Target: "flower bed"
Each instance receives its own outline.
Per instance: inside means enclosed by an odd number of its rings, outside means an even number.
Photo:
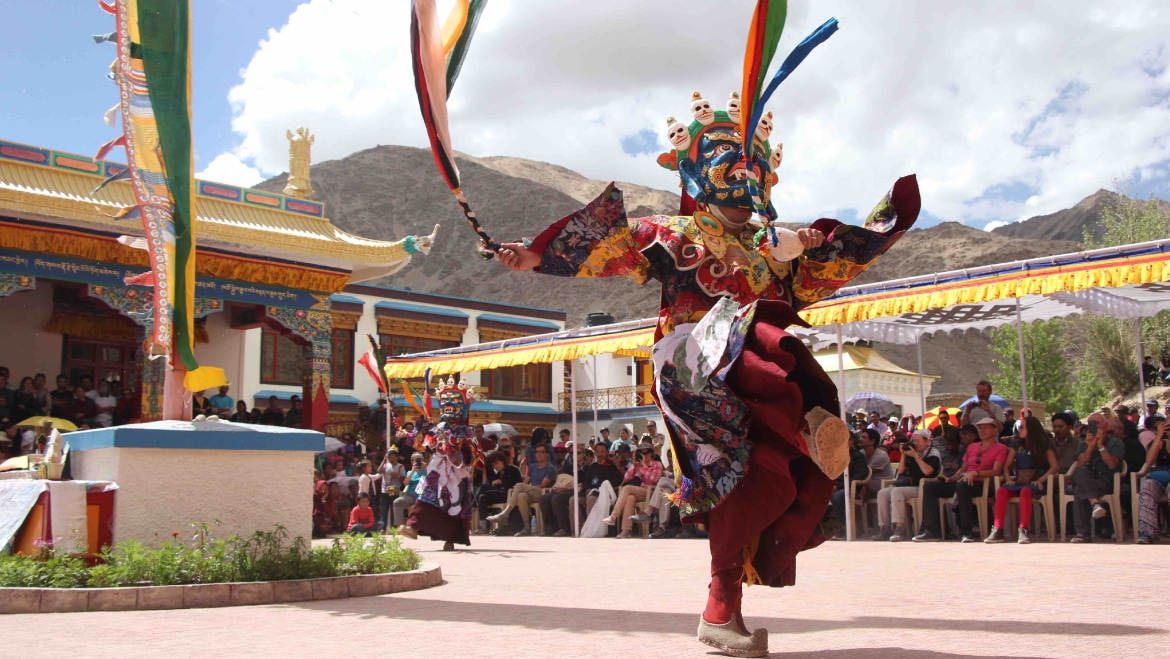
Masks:
[[[415,552],[400,545],[398,537],[376,535],[368,538],[346,535],[335,538],[330,546],[313,548],[303,537],[289,540],[287,532],[279,526],[272,532],[258,532],[246,539],[235,536],[226,539],[214,537],[206,524],[198,524],[191,545],[180,543],[177,532],[157,549],[149,549],[136,541],[127,541],[104,549],[97,564],[90,568],[81,558],[59,552],[50,545],[43,546],[39,556],[11,555],[0,556],[0,587],[101,588],[136,586],[161,586],[312,579],[416,571],[421,560]]]

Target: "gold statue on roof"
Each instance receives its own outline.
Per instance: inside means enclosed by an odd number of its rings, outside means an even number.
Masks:
[[[300,199],[311,197],[314,193],[310,181],[310,148],[316,138],[305,127],[297,127],[295,133],[290,130],[286,131],[286,135],[289,142],[289,174],[286,186],[283,190],[283,194]]]

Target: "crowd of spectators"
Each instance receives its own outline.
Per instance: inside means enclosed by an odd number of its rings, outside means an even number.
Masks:
[[[140,396],[130,387],[125,387],[118,381],[94,380],[90,375],[82,375],[74,382],[64,373],[55,378],[55,388],[49,389],[46,375],[42,373],[23,377],[14,383],[7,367],[0,366],[0,432],[0,457],[24,455],[35,451],[36,432],[27,422],[35,417],[50,416],[70,421],[80,429],[116,426],[135,421],[140,415]]]
[[[845,507],[860,501],[878,507],[872,538],[878,541],[958,541],[996,543],[1006,541],[1009,502],[1020,501],[1015,537],[1021,545],[1031,542],[1032,506],[1056,487],[1062,474],[1072,502],[1066,511],[1054,504],[1057,529],[1065,526],[1074,544],[1113,537],[1113,511],[1103,500],[1113,494],[1115,473],[1142,473],[1136,493],[1122,478],[1122,510],[1129,515],[1131,496],[1139,497],[1139,544],[1159,542],[1170,518],[1165,502],[1170,485],[1170,406],[1151,399],[1143,410],[1105,406],[1082,421],[1073,411],[1056,412],[1045,422],[1025,409],[1018,420],[1011,410],[991,402],[991,384],[980,382],[975,400],[954,419],[943,409],[931,428],[916,428],[920,419],[857,414],[849,473],[855,485],[851,504],[841,476],[823,525],[844,539]],[[475,464],[473,480],[479,534],[573,536],[603,502],[602,520],[610,536],[629,539],[641,525],[648,525],[650,538],[706,536],[701,527],[683,524],[668,498],[675,489],[670,443],[651,420],[639,438],[624,426],[612,437],[608,428],[575,447],[566,428],[555,437],[538,427],[526,438],[485,434],[482,426],[475,426],[475,443],[483,459]],[[414,502],[413,493],[430,460],[430,449],[414,443],[422,427],[408,422],[399,427],[391,446],[368,452],[358,432],[342,436],[343,447],[320,457],[314,503],[314,527],[319,535],[348,529],[374,531],[402,526]],[[907,512],[907,504],[922,495],[920,526]],[[364,511],[353,517],[363,495],[368,497],[373,519]],[[689,460],[694,461],[695,446],[684,438]],[[990,530],[981,539],[980,519],[985,516]],[[573,455],[578,459],[574,498]],[[537,509],[544,525],[537,525],[532,514]]]
[[[877,504],[877,526],[873,540],[930,542],[952,539],[970,543],[980,541],[979,516],[989,514],[990,524],[984,543],[999,543],[1007,540],[1005,526],[1010,501],[1019,500],[1017,543],[1029,544],[1034,503],[1052,492],[1055,523],[1064,526],[1070,542],[1083,543],[1114,537],[1114,510],[1105,500],[1114,494],[1116,474],[1133,473],[1143,475],[1135,491],[1128,479],[1119,479],[1122,516],[1130,514],[1132,497],[1139,497],[1138,544],[1158,543],[1170,515],[1165,502],[1170,484],[1170,405],[1150,399],[1141,410],[1123,405],[1101,408],[1082,421],[1072,410],[1052,414],[1048,426],[1026,408],[1017,420],[1013,411],[991,401],[991,384],[983,380],[976,386],[976,399],[962,408],[957,424],[944,408],[932,428],[914,429],[920,420],[913,417],[883,419],[859,409],[854,415],[855,443],[849,469],[851,480],[864,481],[856,488],[854,503]],[[832,498],[832,513],[841,530],[833,537],[843,540],[847,498],[843,475]],[[914,530],[907,521],[906,504],[921,495],[921,525]],[[1065,474],[1065,493],[1073,498],[1067,511],[1059,505],[1058,477]],[[1124,529],[1135,521],[1124,519]],[[939,501],[950,502],[940,510]]]

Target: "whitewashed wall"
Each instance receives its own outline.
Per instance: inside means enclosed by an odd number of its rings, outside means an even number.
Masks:
[[[18,386],[20,378],[45,372],[47,385],[51,389],[55,387],[55,379],[61,370],[63,335],[42,331],[52,313],[52,285],[43,281],[37,290],[26,291],[0,298],[0,365],[9,367],[12,379],[8,385],[14,388]]]

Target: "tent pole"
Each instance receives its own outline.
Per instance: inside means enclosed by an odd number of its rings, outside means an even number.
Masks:
[[[920,389],[921,414],[924,418],[926,410],[925,391],[924,380],[922,354],[922,335],[918,334],[916,343],[917,349],[918,372]]]
[[[838,394],[840,410],[842,419],[847,421],[848,416],[845,407],[845,389],[843,355],[843,340],[841,323],[836,323],[837,337],[838,367]],[[853,525],[853,503],[849,494],[851,490],[850,476],[848,466],[844,474],[844,487],[846,494],[846,541],[854,540]]]
[[[599,396],[597,366],[597,357],[595,353],[592,357],[593,400],[592,404],[593,410],[593,431],[598,438],[600,438],[600,430],[598,426],[598,414]]]
[[[1021,388],[1023,408],[1029,407],[1024,344],[1023,326],[1020,299],[1017,297],[1015,301],[1018,335],[1018,347],[1020,367]],[[1021,410],[1020,419],[1024,419],[1023,409]]]
[[[579,365],[578,360],[572,360],[571,365],[570,377],[571,433],[571,440],[573,444],[573,499],[572,503],[573,519],[573,537],[579,537],[579,505],[578,472],[579,467],[578,456],[577,415],[576,382],[576,375]]]
[[[1141,317],[1135,318],[1135,332],[1136,350],[1140,392],[1139,409],[1144,411],[1146,409],[1145,404],[1146,395],[1145,390],[1144,374],[1143,370],[1144,366],[1144,349],[1142,344]]]

